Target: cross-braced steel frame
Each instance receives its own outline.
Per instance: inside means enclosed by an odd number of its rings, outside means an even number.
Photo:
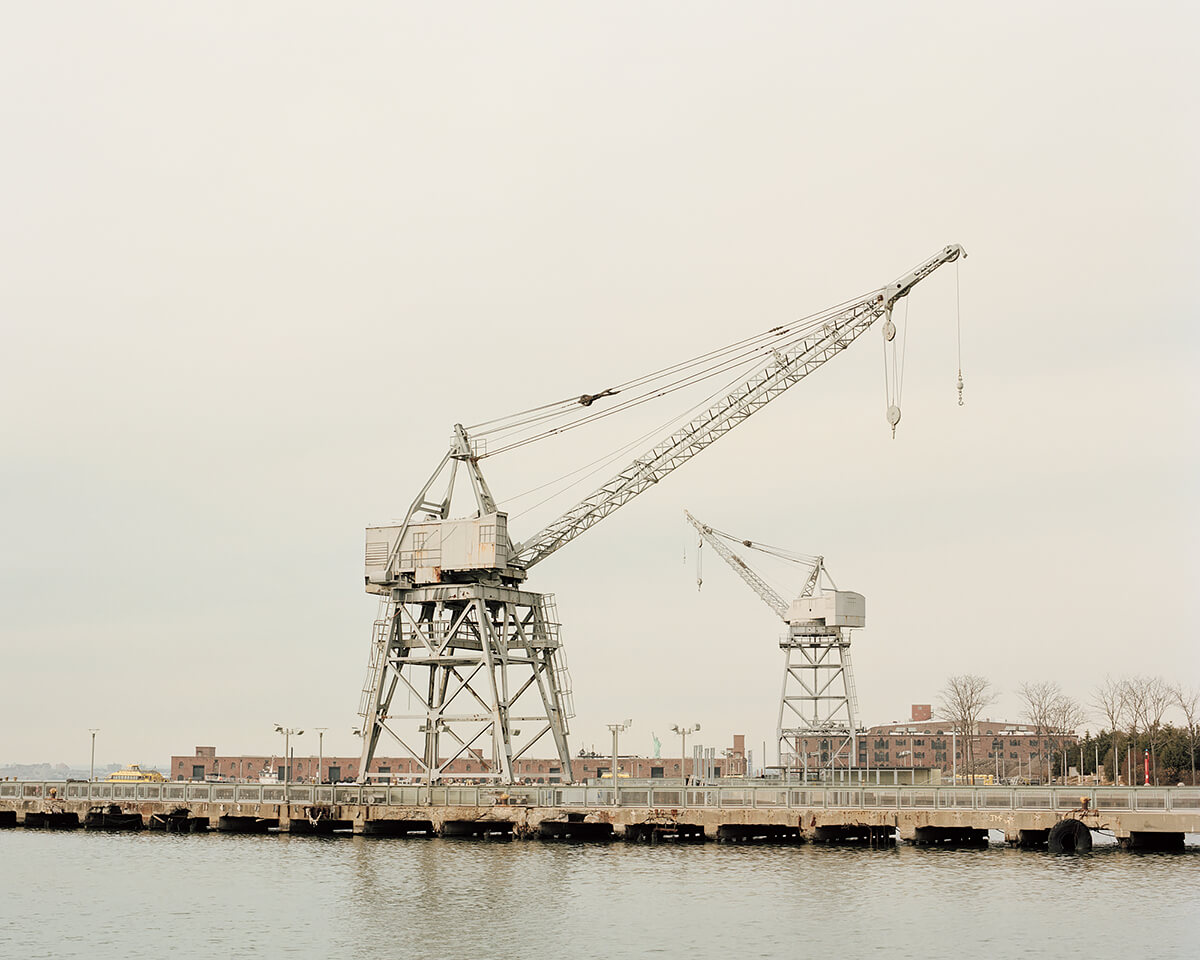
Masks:
[[[811,625],[794,625],[779,644],[785,652],[784,672],[778,716],[777,735],[780,763],[791,770],[812,767],[800,752],[807,752],[807,746],[798,746],[808,738],[818,737],[829,744],[828,751],[822,750],[818,766],[853,766],[857,755],[856,699],[849,653],[850,641],[840,628],[824,628]]]
[[[385,734],[416,762],[421,781],[432,784],[445,779],[454,761],[463,760],[453,777],[511,783],[514,779],[514,762],[548,733],[552,738],[566,779],[571,778],[567,738],[571,696],[551,596],[478,583],[433,585],[393,591],[377,626],[364,701],[362,776],[365,780],[381,738]],[[398,711],[400,693],[409,707]]]

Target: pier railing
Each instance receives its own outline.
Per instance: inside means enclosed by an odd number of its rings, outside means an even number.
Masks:
[[[16,802],[57,798],[72,801],[129,803],[154,802],[184,806],[196,803],[239,804],[402,806],[490,806],[501,804],[552,807],[619,807],[661,809],[708,808],[960,809],[1069,811],[1082,807],[1084,798],[1093,810],[1160,812],[1200,810],[1200,787],[935,786],[927,785],[819,787],[778,784],[681,786],[652,781],[623,783],[613,786],[532,785],[474,786],[255,784],[212,782],[115,783],[77,781],[0,781],[0,801]]]

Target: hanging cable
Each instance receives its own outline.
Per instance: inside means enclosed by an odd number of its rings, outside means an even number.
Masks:
[[[466,429],[473,434],[485,435],[566,413],[577,412],[580,407],[587,408],[600,397],[613,396],[649,382],[666,377],[675,372],[689,369],[713,358],[723,356],[767,340],[776,339],[791,332],[789,328],[777,326],[747,338],[634,378],[594,394],[584,394],[579,397],[572,397],[530,408],[516,413],[470,425]]]
[[[541,405],[514,414],[477,423],[467,428],[473,436],[486,437],[493,441],[512,436],[512,442],[493,447],[479,458],[490,456],[576,428],[641,404],[749,364],[757,357],[761,363],[777,351],[794,349],[796,344],[819,330],[826,320],[863,300],[851,300],[785,326],[779,326],[626,381],[597,393]],[[597,399],[640,390],[603,411],[591,411],[580,417]],[[547,426],[530,436],[520,436],[523,432],[539,423]],[[568,421],[555,426],[548,425],[555,420]]]
[[[892,435],[894,440],[897,423],[901,420],[901,408],[907,336],[908,299],[905,297],[899,350],[896,343],[896,328],[889,309],[883,328],[884,348],[885,392],[887,407],[887,420],[892,429]]]
[[[765,368],[783,351],[795,351],[804,340],[821,332],[823,318],[813,320],[799,328],[793,327],[788,332],[799,334],[781,345],[755,346],[653,390],[629,398],[607,409],[590,414],[577,420],[553,427],[488,450],[479,459],[500,454],[516,448],[567,432],[625,411],[735,370],[743,371],[729,384],[730,388],[748,377],[755,367]],[[723,392],[716,392],[713,397],[721,396]]]
[[[539,485],[509,499],[510,503],[550,486],[557,484],[590,468],[594,468],[579,478],[525,509],[511,515],[510,519],[514,519],[528,513],[581,483],[585,480],[604,469],[615,460],[626,455],[631,448],[642,445],[648,438],[663,433],[679,417],[675,417],[665,423],[622,445],[609,453],[551,481]]]
[[[959,270],[960,265],[957,260],[955,264],[956,290],[956,317],[957,339],[958,379],[957,380],[958,403],[960,407],[964,405],[963,394],[964,383],[962,373],[961,350],[961,316]]]
[[[897,393],[896,344],[895,345],[896,328],[892,318],[892,311],[889,307],[882,329],[884,357],[884,375],[886,405],[886,419],[892,429],[892,437],[895,438],[896,427],[900,420],[901,415]]]

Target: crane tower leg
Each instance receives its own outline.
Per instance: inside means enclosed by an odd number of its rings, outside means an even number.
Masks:
[[[408,770],[400,775],[432,785],[449,777],[503,783],[516,780],[516,761],[547,733],[554,742],[564,782],[571,779],[567,738],[570,703],[557,623],[553,621],[552,597],[513,588],[475,583],[434,585],[394,590],[382,622],[378,622],[361,710],[364,745],[359,777],[364,782],[383,741],[396,744]]]
[[[828,628],[806,624],[794,624],[781,644],[785,652],[784,673],[778,714],[777,739],[781,765],[790,770],[832,768],[853,768],[857,759],[857,720],[856,699],[849,653],[850,641],[840,628]]]

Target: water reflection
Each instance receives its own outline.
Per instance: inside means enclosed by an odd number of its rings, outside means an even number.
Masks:
[[[0,955],[157,957],[173,951],[243,957],[305,956],[438,958],[592,956],[774,957],[828,951],[838,956],[961,957],[965,951],[998,958],[1048,955],[1064,958],[1141,954],[1150,942],[1156,957],[1191,957],[1199,929],[1200,847],[1181,854],[1131,853],[1100,845],[1084,856],[1057,856],[997,847],[979,850],[705,846],[582,846],[413,839],[57,834],[11,830],[0,834]]]

